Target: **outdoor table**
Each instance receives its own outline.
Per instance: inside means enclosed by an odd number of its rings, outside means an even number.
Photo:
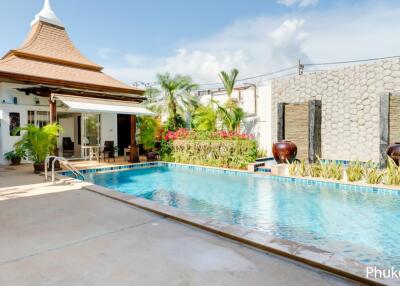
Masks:
[[[82,146],[82,148],[85,160],[86,160],[87,156],[86,155],[86,150],[88,150],[89,154],[89,160],[90,162],[93,161],[94,156],[99,162],[99,158],[100,148],[102,148],[98,145],[96,146]]]

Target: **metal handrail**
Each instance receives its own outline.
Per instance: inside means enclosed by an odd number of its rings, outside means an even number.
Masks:
[[[53,184],[55,181],[55,165],[56,161],[60,162],[62,164],[74,174],[77,178],[80,177],[81,177],[81,179],[85,180],[85,178],[83,174],[77,169],[68,162],[65,158],[56,156],[48,156],[45,161],[45,179],[47,182],[48,176],[48,169],[50,161],[50,159],[53,159],[52,164],[51,172],[52,182]]]

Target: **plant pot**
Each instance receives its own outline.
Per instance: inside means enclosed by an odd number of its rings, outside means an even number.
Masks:
[[[146,155],[147,159],[150,160],[155,160],[157,156],[156,155],[154,152],[148,152]]]
[[[389,157],[399,166],[400,156],[400,143],[396,142],[388,147],[387,152],[386,152]]]
[[[21,163],[22,158],[12,158],[11,160],[11,164],[15,166],[16,165],[20,165]]]
[[[296,159],[297,153],[297,146],[292,142],[287,140],[283,140],[273,144],[273,154],[274,158],[278,164],[281,164],[294,161]]]
[[[44,162],[42,163],[35,163],[34,166],[34,170],[36,174],[38,174],[44,172],[45,172],[45,164]],[[57,161],[55,164],[54,169],[55,171],[59,171],[62,170],[62,169],[59,162]],[[52,163],[54,159],[50,159],[49,162],[48,171],[51,171],[52,165]]]
[[[39,174],[45,171],[45,164],[43,163],[35,163],[34,166],[34,172],[37,174]]]

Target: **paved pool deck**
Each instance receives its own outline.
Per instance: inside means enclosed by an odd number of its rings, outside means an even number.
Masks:
[[[18,171],[27,172],[23,166],[16,170],[2,171],[0,178],[3,185],[0,189],[0,285],[182,285],[352,285],[350,282],[324,272],[257,250],[218,236],[85,190],[77,183],[69,184],[65,182],[55,186],[41,183],[41,177],[26,172],[25,176],[34,178],[38,184],[22,185],[21,180],[25,182],[28,178],[12,181],[21,177],[14,174]]]

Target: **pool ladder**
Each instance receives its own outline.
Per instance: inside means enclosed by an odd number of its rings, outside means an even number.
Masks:
[[[48,179],[48,169],[50,164],[50,160],[53,159],[51,169],[51,180],[54,185],[55,181],[55,164],[57,161],[64,166],[73,173],[76,178],[81,178],[82,180],[86,180],[83,174],[76,168],[69,163],[69,161],[62,157],[54,156],[48,156],[45,161],[45,181],[49,180]]]

